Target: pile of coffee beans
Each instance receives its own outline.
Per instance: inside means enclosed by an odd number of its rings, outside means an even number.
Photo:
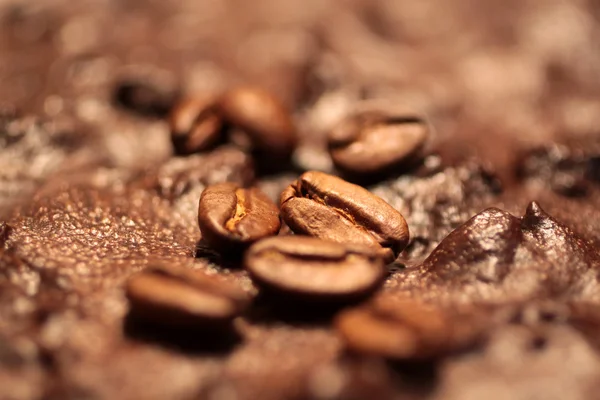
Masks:
[[[409,243],[409,228],[402,214],[381,198],[363,187],[333,175],[317,171],[306,171],[282,190],[278,206],[260,188],[229,182],[208,185],[202,192],[198,206],[198,224],[204,244],[224,259],[235,260],[241,264],[267,304],[292,304],[314,311],[314,304],[333,310],[368,299],[380,288],[387,274],[386,265],[394,261]],[[175,104],[168,117],[174,151],[179,157],[205,151],[225,142],[238,146],[253,156],[257,164],[267,164],[281,170],[287,167],[297,141],[296,129],[291,115],[273,95],[258,88],[237,87],[220,94],[184,98]],[[232,329],[231,322],[252,304],[250,298],[243,290],[183,266],[173,265],[155,265],[132,277],[126,287],[132,315],[139,319],[175,328]],[[338,170],[364,175],[381,172],[415,158],[421,151],[428,135],[428,127],[422,119],[413,115],[397,115],[387,111],[362,110],[343,119],[329,133],[329,151]],[[435,341],[435,330],[444,329],[443,322],[436,323],[436,315],[412,327],[422,311],[410,308],[397,314],[381,314],[376,306],[342,312],[336,320],[337,328],[351,349],[393,357],[414,356],[424,346],[439,345]],[[405,345],[398,337],[407,336],[412,328],[432,331],[431,343]],[[390,339],[370,343],[376,335],[364,339],[356,325],[374,325],[383,338],[392,332]]]
[[[600,1],[357,0],[353,1],[254,0],[247,2],[199,0],[85,1],[81,2],[9,0],[0,4],[0,382],[0,399],[206,399],[213,400],[292,399],[319,400],[408,399],[594,399],[600,386],[600,84]]]
[[[224,258],[243,258],[243,265],[264,296],[280,302],[293,302],[299,304],[315,304],[344,305],[365,299],[379,288],[386,275],[385,265],[393,260],[408,243],[409,234],[406,222],[401,214],[380,198],[361,187],[322,172],[308,171],[284,190],[281,196],[281,216],[291,229],[288,234],[280,233],[280,209],[258,188],[243,188],[233,183],[221,183],[207,186],[199,199],[198,222],[203,240]],[[156,323],[162,321],[172,326],[179,326],[204,324],[208,327],[214,327],[216,322],[229,322],[244,309],[243,293],[211,281],[195,272],[176,266],[160,266],[150,268],[131,278],[127,287],[133,315]]]

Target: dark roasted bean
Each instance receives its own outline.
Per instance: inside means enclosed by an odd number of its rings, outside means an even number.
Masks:
[[[256,188],[242,188],[232,183],[221,183],[210,186],[204,190],[199,201],[198,220],[203,239],[219,251],[237,253],[254,242],[265,237],[277,234],[281,225],[277,207],[263,192]]]
[[[149,322],[176,327],[188,327],[207,328],[225,325],[242,312],[249,302],[249,297],[239,288],[231,284],[181,266],[172,266],[163,265],[150,267],[130,278],[126,286],[126,294],[129,300],[132,314]]]
[[[267,154],[270,159],[277,161],[289,159],[296,143],[296,134],[294,124],[288,110],[274,97],[270,93],[257,88],[247,87],[240,87],[226,92],[222,97],[219,103],[226,122],[248,135],[253,149],[262,154]]]
[[[330,131],[328,137],[328,146],[334,164],[342,171],[359,174],[371,174],[385,171],[392,167],[405,163],[414,159],[424,145],[428,135],[428,128],[424,120],[416,116],[408,115],[396,115],[381,111],[365,111],[351,115],[343,120]]]
[[[116,104],[126,109],[145,116],[151,116],[162,117],[166,116],[173,105],[178,95],[172,88],[165,88],[154,85],[148,82],[132,81],[124,81],[119,84],[115,91],[113,97]]]
[[[268,292],[281,294],[296,300],[337,302],[357,299],[373,292],[383,281],[385,271],[382,258],[370,249],[359,246],[347,247],[341,244],[314,238],[294,235],[292,236],[279,236],[263,240],[250,247],[246,254],[244,264],[254,281]]]
[[[349,349],[357,353],[396,359],[424,359],[466,347],[476,342],[487,324],[484,313],[476,314],[467,310],[456,310],[444,309],[413,300],[390,298],[382,296],[373,300],[370,304],[345,311],[338,315],[335,322],[335,327]]]
[[[208,149],[216,143],[219,139],[223,123],[222,119],[215,106],[214,98],[208,97],[192,97],[180,101],[171,111],[169,118],[169,122],[172,142],[176,153],[181,154],[190,154]]]
[[[311,171],[305,173],[282,193],[280,200],[282,217],[289,227],[296,233],[308,235],[343,243],[354,243],[381,250],[388,261],[392,259],[407,245],[409,238],[409,231],[405,220],[401,214],[382,199],[363,188],[345,181],[337,177],[316,171]]]

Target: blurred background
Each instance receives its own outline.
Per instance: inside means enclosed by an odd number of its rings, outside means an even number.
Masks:
[[[600,124],[600,2],[595,0],[339,0],[237,0],[1,0],[0,5],[0,103],[5,108],[13,108],[56,119],[74,119],[108,138],[105,148],[136,146],[135,154],[117,162],[144,164],[168,154],[166,127],[160,119],[127,117],[115,107],[122,85],[147,85],[151,95],[168,97],[183,93],[214,92],[241,82],[258,84],[275,92],[294,111],[306,145],[317,143],[323,131],[359,99],[386,98],[423,110],[435,123],[437,147],[450,158],[473,155],[500,168],[510,163],[516,149],[566,137],[581,137],[596,133]],[[146,146],[138,140],[127,140],[128,135],[139,139],[140,130],[144,132]]]
[[[0,128],[15,112],[39,116],[43,125],[18,117],[0,132],[0,156],[0,222],[14,204],[29,203],[34,192],[43,197],[22,227],[32,222],[33,242],[44,244],[30,256],[34,266],[68,263],[61,273],[23,269],[14,287],[25,287],[17,295],[12,282],[1,287],[2,299],[15,298],[16,317],[0,318],[1,336],[14,331],[16,339],[33,325],[43,330],[41,357],[32,343],[18,347],[30,357],[24,375],[4,375],[4,380],[27,394],[54,388],[79,388],[109,399],[123,385],[122,397],[136,398],[141,393],[182,393],[229,379],[256,390],[267,380],[276,384],[275,393],[295,387],[306,370],[315,371],[316,384],[339,381],[340,372],[314,362],[311,356],[297,363],[299,350],[310,349],[332,358],[338,347],[327,332],[258,327],[252,341],[223,366],[212,359],[190,358],[178,353],[131,347],[120,332],[126,302],[103,276],[127,275],[140,266],[126,263],[130,247],[112,249],[112,243],[74,254],[72,250],[88,239],[78,233],[59,241],[44,240],[55,210],[63,213],[72,193],[85,223],[91,215],[107,215],[124,242],[131,239],[140,264],[159,251],[172,256],[188,245],[193,249],[199,233],[196,223],[197,200],[206,182],[199,183],[168,210],[152,192],[104,199],[66,191],[69,185],[88,184],[101,188],[130,184],[149,176],[156,188],[173,187],[179,164],[162,164],[173,152],[166,115],[179,96],[216,93],[245,82],[272,90],[292,111],[302,141],[293,158],[302,169],[331,170],[332,164],[325,147],[325,132],[362,100],[381,99],[425,113],[432,125],[431,152],[452,167],[435,177],[405,176],[373,190],[405,213],[415,242],[410,255],[425,256],[448,233],[491,202],[501,201],[492,190],[495,176],[504,184],[515,178],[515,165],[523,164],[542,189],[507,197],[501,207],[521,216],[531,199],[544,199],[543,209],[599,244],[597,186],[591,186],[585,201],[578,185],[600,166],[600,0],[0,0]],[[450,365],[439,382],[459,399],[463,393],[510,396],[518,390],[545,388],[558,398],[578,398],[576,388],[596,394],[600,361],[582,337],[558,318],[559,326],[542,352],[530,352],[528,334],[500,336],[489,357]],[[577,300],[597,297],[596,280],[572,268],[582,286],[571,283],[560,257],[553,272]],[[198,176],[219,176],[219,168],[234,175],[248,166],[244,154],[232,161],[198,159]],[[276,195],[299,174],[285,170],[279,178],[261,177],[262,189]],[[557,143],[579,140],[590,153],[584,156],[569,147],[562,154]],[[587,333],[596,347],[598,320],[595,308]],[[387,376],[385,368],[364,364],[370,376]],[[549,281],[545,273],[525,281],[525,287]],[[229,399],[226,385],[206,389],[225,393],[210,399]],[[137,228],[121,221],[129,214],[142,223]],[[71,306],[74,290],[81,290],[81,305]],[[141,200],[154,204],[136,218]],[[147,236],[162,235],[157,248],[151,239],[141,245]],[[541,147],[543,151],[519,161],[523,154]],[[34,305],[28,293],[43,288]],[[95,226],[87,237],[96,246]],[[562,198],[549,194],[559,186]],[[182,174],[197,164],[183,164]],[[145,171],[163,165],[153,176]],[[165,224],[174,231],[162,237]],[[259,365],[262,358],[276,361]]]

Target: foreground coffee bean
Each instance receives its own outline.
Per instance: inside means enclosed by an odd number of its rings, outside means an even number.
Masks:
[[[279,294],[284,298],[303,301],[343,302],[361,298],[373,292],[382,282],[385,275],[385,270],[382,258],[370,249],[358,246],[347,247],[341,244],[314,238],[294,235],[273,237],[261,241],[250,247],[245,256],[244,264],[254,281],[267,292]]]
[[[389,298],[382,296],[375,299],[368,305],[344,311],[336,317],[335,326],[349,350],[357,353],[394,359],[424,359],[445,354],[448,352],[462,349],[477,342],[481,336],[486,324],[485,315],[466,311],[445,309],[414,300]]]
[[[248,135],[254,150],[262,154],[267,154],[268,158],[277,161],[285,160],[289,158],[296,144],[296,134],[294,124],[288,110],[270,93],[258,88],[248,87],[240,87],[225,92],[219,101],[220,109],[228,123]]]
[[[212,97],[207,96],[205,97],[191,97],[178,102],[172,110],[169,116],[169,122],[172,142],[176,153],[184,155],[190,154],[208,149],[212,146],[219,140],[223,122]]]
[[[256,188],[244,189],[232,183],[221,183],[207,187],[202,194],[199,202],[198,215],[198,223],[204,240],[221,252],[234,255],[259,239],[277,234],[281,225],[278,208],[263,192]]]
[[[371,174],[385,171],[390,168],[413,160],[425,144],[428,134],[428,127],[424,120],[416,116],[408,115],[396,115],[383,111],[370,110],[353,114],[343,120],[328,133],[328,145],[330,154],[335,165],[342,171],[359,174]]]
[[[241,289],[233,285],[190,269],[178,266],[158,265],[152,266],[130,278],[126,286],[126,294],[130,304],[132,315],[149,322],[176,327],[205,328],[221,327],[227,325],[234,318],[242,312],[249,303],[249,298]]]
[[[310,171],[305,173],[282,192],[280,199],[282,217],[286,223],[294,232],[342,243],[357,244],[380,250],[388,262],[407,246],[409,239],[409,231],[405,220],[401,214],[382,199],[363,188],[345,181],[337,177],[316,171]]]
[[[113,100],[117,105],[136,113],[144,116],[157,117],[162,117],[166,116],[176,100],[178,93],[172,88],[161,87],[152,83],[132,80],[120,82],[113,95]]]

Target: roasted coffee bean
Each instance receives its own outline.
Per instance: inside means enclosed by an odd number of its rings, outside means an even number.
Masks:
[[[162,117],[166,116],[176,100],[178,93],[174,89],[160,87],[151,83],[132,80],[121,82],[117,87],[113,95],[113,99],[116,104],[124,108],[141,115],[155,117]]]
[[[254,281],[267,292],[280,294],[287,298],[296,300],[334,302],[347,301],[363,297],[371,293],[382,283],[385,273],[383,258],[369,248],[354,245],[347,247],[342,244],[311,237],[293,235],[272,237],[259,242],[250,247],[245,256],[244,264]]]
[[[130,278],[126,286],[126,294],[130,304],[132,315],[152,323],[177,327],[193,327],[202,328],[219,327],[225,325],[242,312],[249,303],[249,298],[240,288],[211,276],[180,266],[159,265],[152,266]]]
[[[219,251],[234,254],[242,250],[254,242],[265,237],[277,234],[281,225],[278,208],[263,192],[256,188],[242,188],[232,183],[221,183],[207,187],[202,194],[199,202],[198,221],[203,239]]]
[[[408,115],[395,115],[382,111],[365,111],[351,115],[343,120],[330,131],[328,137],[328,145],[331,157],[336,167],[343,171],[359,174],[370,174],[382,172],[388,170],[392,167],[414,160],[425,143],[428,135],[428,127],[424,120],[420,117]]]
[[[283,191],[280,198],[282,218],[293,232],[330,240],[337,242],[358,244],[380,250],[389,262],[405,248],[409,240],[409,231],[406,221],[400,213],[382,199],[363,188],[345,181],[337,177],[316,171],[308,171]]]
[[[216,108],[214,99],[210,97],[190,97],[179,102],[171,111],[169,118],[169,122],[172,142],[176,153],[185,155],[201,151],[208,149],[212,146],[219,140],[223,123],[222,119]]]
[[[219,103],[226,122],[232,125],[247,135],[254,150],[267,156],[274,161],[283,161],[290,157],[296,143],[296,134],[294,124],[288,110],[270,93],[257,88],[247,87],[240,87],[226,92],[221,98]]]
[[[349,350],[357,353],[394,359],[424,359],[462,349],[477,342],[488,322],[483,313],[475,313],[469,310],[445,309],[413,300],[389,298],[382,296],[375,299],[368,305],[344,311],[338,315],[335,321],[335,327]]]

